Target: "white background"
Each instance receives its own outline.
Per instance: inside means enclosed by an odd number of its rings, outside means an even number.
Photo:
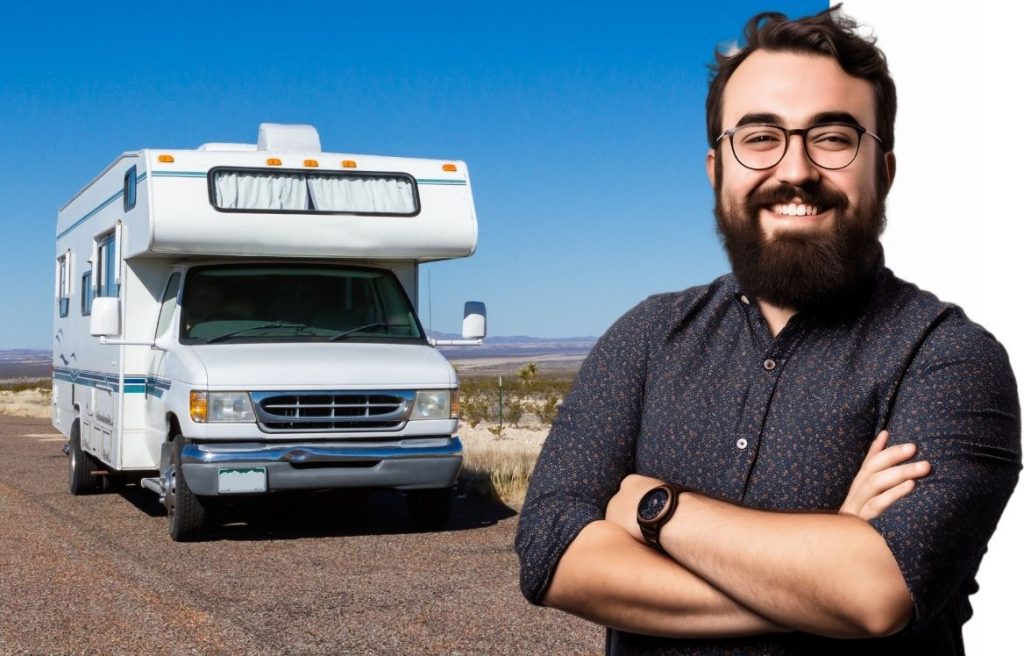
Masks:
[[[842,10],[873,31],[888,58],[898,93],[896,136],[897,177],[888,202],[889,225],[884,239],[887,263],[897,275],[962,306],[970,317],[993,333],[1008,350],[1020,385],[1024,383],[1024,329],[1019,290],[1024,271],[1024,228],[1024,122],[1022,97],[1024,74],[1024,5],[993,0],[917,3],[880,0],[846,0]],[[1024,591],[1024,493],[1019,485],[992,539],[978,575],[980,591],[971,597],[976,616],[963,627],[967,654],[977,656],[1017,653],[1023,622],[1021,597]]]

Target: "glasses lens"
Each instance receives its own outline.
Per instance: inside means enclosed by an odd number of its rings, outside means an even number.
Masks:
[[[814,126],[806,132],[806,150],[811,160],[820,167],[830,169],[839,169],[847,166],[852,163],[857,154],[860,141],[860,133],[854,126],[839,124]]]
[[[778,163],[782,158],[786,149],[786,134],[783,129],[776,126],[766,125],[745,125],[735,129],[732,135],[732,146],[736,157],[743,166],[754,169],[763,169],[770,168]]]

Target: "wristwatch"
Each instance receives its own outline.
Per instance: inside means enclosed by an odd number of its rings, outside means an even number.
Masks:
[[[637,509],[637,522],[644,540],[655,548],[661,549],[659,538],[661,529],[671,518],[676,510],[679,494],[688,490],[671,484],[664,484],[647,491],[639,502]]]

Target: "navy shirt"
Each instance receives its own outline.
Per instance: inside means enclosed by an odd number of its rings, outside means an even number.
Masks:
[[[870,524],[886,539],[913,597],[914,619],[900,635],[868,641],[840,641],[798,632],[738,638],[671,640],[608,630],[609,653],[722,654],[899,653],[962,654],[961,625],[972,615],[967,596],[977,590],[974,574],[1021,470],[1019,400],[1006,352],[989,333],[966,318],[961,309],[898,279],[881,265],[859,289],[832,306],[796,315],[774,339],[757,307],[729,274],[706,286],[651,297],[622,317],[599,341],[583,365],[542,449],[522,512],[516,541],[524,595],[540,604],[560,557],[585,524],[603,518],[606,505],[626,475],[635,471],[746,507],[779,511],[802,510],[836,511],[842,504],[872,440],[882,428],[891,431],[890,444],[913,441],[918,447],[917,459],[930,461],[933,472]]]

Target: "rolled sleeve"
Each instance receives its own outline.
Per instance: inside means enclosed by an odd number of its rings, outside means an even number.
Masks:
[[[599,341],[584,362],[573,386],[561,408],[538,459],[520,518],[515,544],[520,560],[521,590],[530,603],[540,604],[561,557],[580,531],[589,523],[603,518],[608,500],[615,494],[622,479],[633,470],[635,440],[640,420],[648,349],[645,337],[645,301],[618,320]]]
[[[957,596],[963,600],[973,589],[973,578],[992,533],[1016,484],[1021,470],[1020,412],[1017,388],[1005,351],[993,337],[955,311],[945,316],[929,333],[914,356],[899,387],[887,426],[891,444],[909,442],[918,445],[918,459],[932,463],[931,475],[919,481],[913,492],[870,522],[884,538],[898,564],[913,599],[915,618],[904,632],[913,633],[925,627]]]

